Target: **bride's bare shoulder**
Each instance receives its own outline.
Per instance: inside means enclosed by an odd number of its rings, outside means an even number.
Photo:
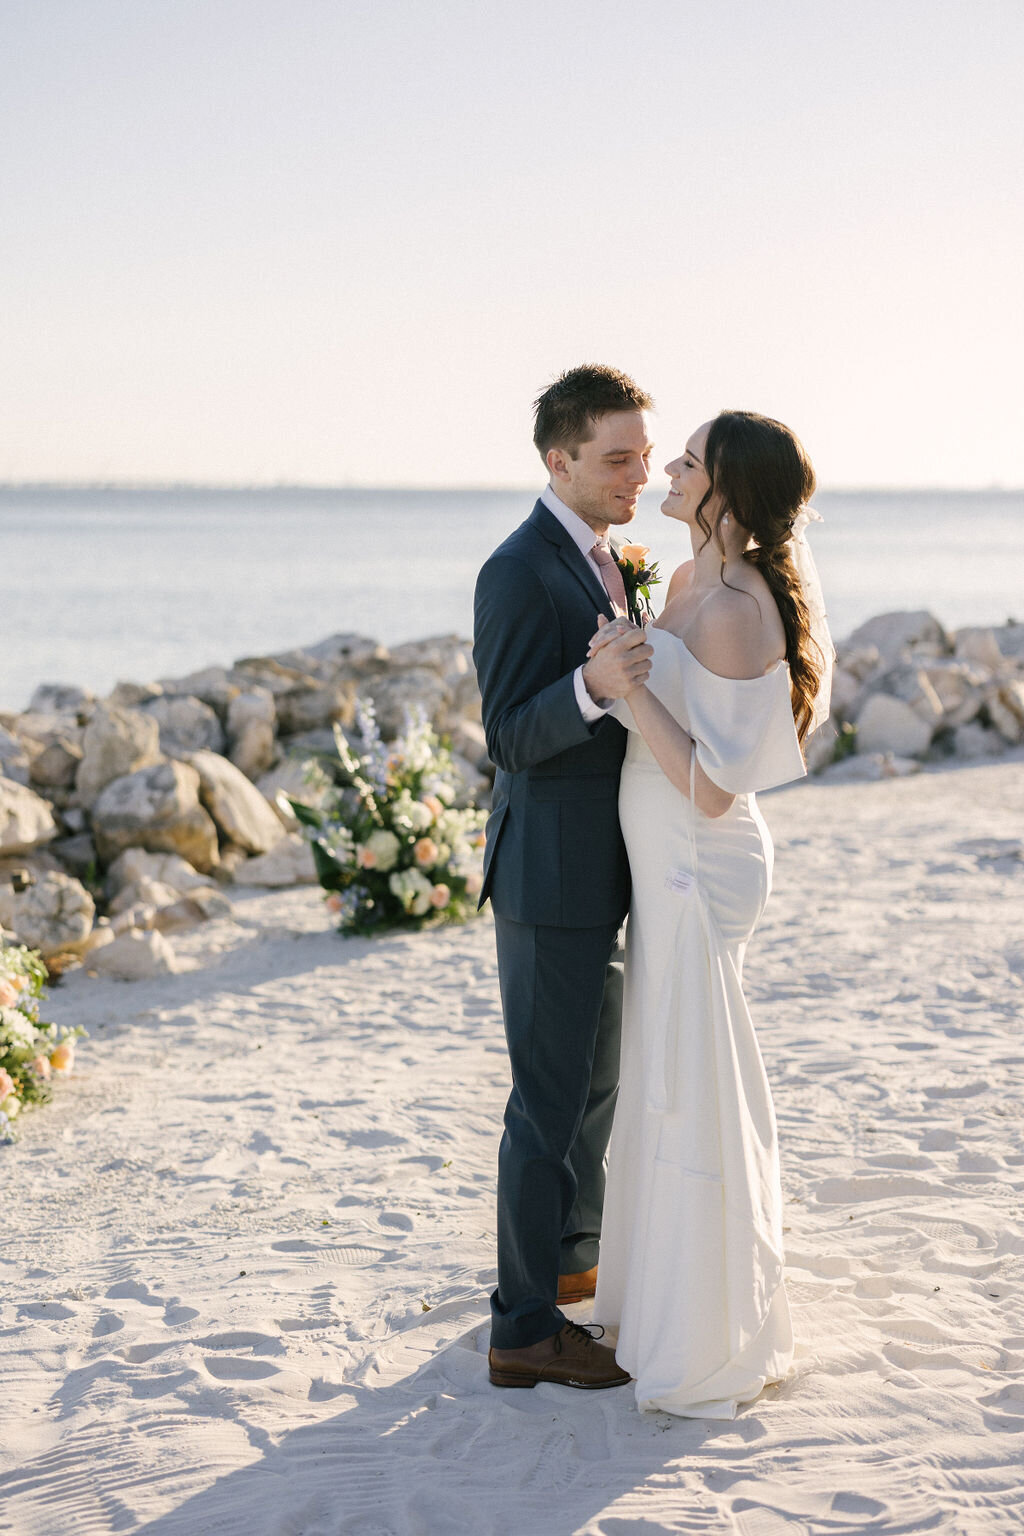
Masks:
[[[780,638],[777,632],[778,616],[771,601],[758,603],[750,592],[724,587],[703,602],[687,635],[687,646],[702,664],[722,676],[737,679],[756,677],[769,670],[780,658]],[[781,648],[784,652],[784,630]]]

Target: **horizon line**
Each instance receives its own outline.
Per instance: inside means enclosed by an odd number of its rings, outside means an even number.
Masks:
[[[435,492],[527,494],[538,495],[537,480],[528,484],[504,483],[412,483],[345,481],[341,482],[182,480],[181,479],[110,479],[0,480],[0,492],[9,491],[218,492],[254,492],[273,491],[331,493],[346,492],[415,493]],[[854,484],[819,486],[818,494],[1024,494],[1024,486],[1006,485],[1000,481],[981,485],[909,483],[903,484]]]

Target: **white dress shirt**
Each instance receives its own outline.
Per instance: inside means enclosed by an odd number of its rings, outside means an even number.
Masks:
[[[592,528],[560,499],[549,483],[541,493],[541,501],[571,536],[597,578],[599,585],[604,589],[604,582],[600,568],[590,553],[598,541],[610,549],[608,538],[599,539]],[[602,706],[594,701],[587,690],[581,665],[573,674],[575,696],[584,722],[593,723],[605,716],[610,705]]]

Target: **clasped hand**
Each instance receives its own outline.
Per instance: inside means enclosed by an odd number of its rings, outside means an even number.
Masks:
[[[609,620],[599,615],[597,631],[589,643],[588,660],[583,669],[583,678],[588,691],[595,701],[624,698],[645,683],[649,675],[653,649],[647,642],[643,630],[624,619]]]

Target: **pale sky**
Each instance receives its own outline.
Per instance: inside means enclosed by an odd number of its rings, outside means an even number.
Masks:
[[[1024,212],[1024,3],[1008,0],[507,0],[0,0],[0,479],[170,480],[386,485],[534,485],[541,472],[530,441],[532,397],[561,369],[590,359],[622,366],[657,397],[657,457],[674,457],[692,428],[724,406],[779,415],[801,435],[826,486],[1024,484]]]

